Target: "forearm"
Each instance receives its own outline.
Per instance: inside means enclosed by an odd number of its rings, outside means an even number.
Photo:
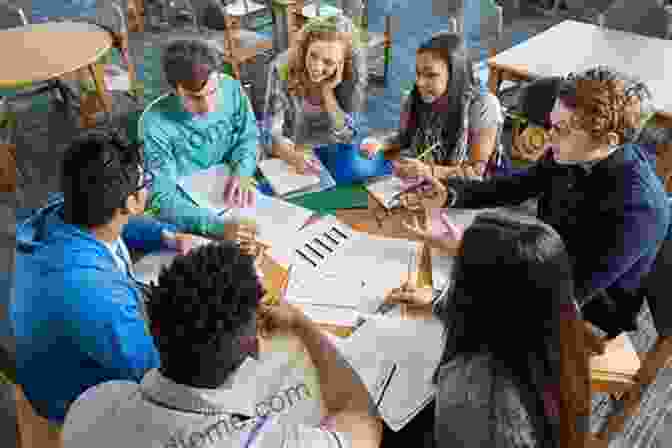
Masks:
[[[474,179],[455,177],[443,179],[443,183],[447,188],[452,188],[455,193],[454,203],[443,205],[447,207],[479,209],[514,205],[518,205],[531,198],[538,196],[542,191],[544,179],[544,173],[539,172],[536,165],[519,175],[502,177],[497,177],[484,181]]]
[[[346,114],[338,103],[337,99],[333,91],[326,92],[323,92],[324,107],[330,119],[330,135],[331,143],[347,143],[353,140],[356,133],[354,127],[355,126],[348,126],[348,122],[352,122],[352,118],[346,116]]]
[[[158,209],[157,219],[174,224],[177,229],[182,232],[191,233],[199,235],[210,236],[216,235],[221,230],[222,222],[211,210],[200,207],[194,203],[175,187],[166,187],[158,190],[157,193],[160,198],[154,201]]]
[[[128,222],[123,231],[123,240],[130,249],[139,250],[146,252],[151,252],[159,250],[163,247],[163,243],[162,234],[164,230],[175,232],[178,228],[174,225],[165,223],[155,220],[147,215],[130,217]]]
[[[287,138],[280,134],[273,134],[271,141],[271,155],[274,157],[279,158],[286,161],[290,160],[294,153],[294,144],[291,139]]]
[[[356,412],[364,414],[369,412],[369,397],[368,392],[358,377],[348,365],[340,361],[340,357],[335,347],[315,324],[304,316],[297,326],[295,332],[301,339],[318,371],[322,397],[327,413],[331,415],[345,411]]]

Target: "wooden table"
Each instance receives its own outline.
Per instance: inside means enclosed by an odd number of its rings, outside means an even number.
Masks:
[[[95,83],[97,97],[107,114],[111,113],[112,103],[105,87],[103,65],[98,63],[101,57],[109,51],[113,44],[112,36],[105,30],[92,23],[67,22],[51,22],[18,27],[0,31],[0,54],[5,55],[5,59],[0,66],[0,88],[17,89],[28,87],[33,84],[66,76],[76,72],[82,77],[87,69]]]
[[[652,92],[658,127],[672,125],[672,93],[666,75],[672,72],[672,41],[648,37],[636,34],[613,30],[571,20],[566,20],[514,47],[488,59],[489,73],[489,87],[492,92],[496,93],[502,80],[520,81],[547,76],[564,76],[571,72],[579,72],[598,65],[607,65],[619,71],[639,77],[648,85]]]

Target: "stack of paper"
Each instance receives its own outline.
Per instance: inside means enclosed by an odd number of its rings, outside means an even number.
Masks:
[[[392,430],[397,431],[404,426],[431,401],[435,393],[432,377],[440,361],[444,349],[443,324],[434,316],[426,319],[377,319],[369,320],[363,325],[339,347],[343,356],[358,374],[369,391],[373,403],[380,403],[378,410],[386,423]],[[391,366],[396,363],[396,368],[390,380]],[[385,382],[388,384],[381,398]]]
[[[283,160],[278,158],[274,158],[260,161],[258,165],[264,176],[270,183],[276,195],[283,196],[320,185],[320,176],[312,174],[300,174],[293,168]]]
[[[248,208],[231,208],[224,202],[224,192],[229,179],[229,166],[221,165],[194,174],[181,180],[179,184],[182,190],[199,206],[210,209],[224,220],[247,219],[253,219],[258,225],[260,239],[271,243],[270,256],[279,263],[287,264],[292,245],[292,238],[313,214],[310,210],[294,205],[282,200],[265,195],[255,190],[256,200],[256,206]]]
[[[178,181],[178,185],[187,196],[200,207],[210,209],[218,215],[226,211],[230,208],[225,202],[225,198],[224,194],[230,178],[231,168],[227,165],[219,165],[197,172]]]
[[[152,282],[157,282],[161,269],[169,266],[177,255],[177,251],[169,249],[165,249],[154,253],[149,254],[140,259],[133,267],[133,274],[136,280],[148,286]],[[195,241],[194,248],[210,243],[211,240],[204,238],[196,238]]]
[[[319,322],[340,326],[351,327],[361,314],[374,313],[390,290],[399,286],[408,276],[409,258],[417,252],[417,243],[399,239],[380,238],[354,231],[332,217],[326,217],[319,222],[303,230],[296,239],[291,263],[293,267],[287,291],[287,300],[302,306],[311,317],[316,317]]]

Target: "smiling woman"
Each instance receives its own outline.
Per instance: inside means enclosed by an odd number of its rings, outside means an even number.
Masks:
[[[309,21],[301,31],[293,46],[286,52],[279,55],[270,66],[264,113],[263,129],[267,155],[281,158],[297,168],[299,172],[304,172],[308,167],[301,147],[333,143],[350,143],[358,132],[360,116],[365,99],[366,78],[365,55],[359,41],[359,31],[350,19],[342,15],[319,18]]]

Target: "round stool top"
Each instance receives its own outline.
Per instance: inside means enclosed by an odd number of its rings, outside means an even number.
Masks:
[[[112,36],[106,30],[93,24],[76,22],[48,22],[0,30],[0,54],[5,55],[5,59],[0,66],[0,88],[14,88],[25,87],[35,83],[52,79],[75,71],[96,61],[112,47]]]

